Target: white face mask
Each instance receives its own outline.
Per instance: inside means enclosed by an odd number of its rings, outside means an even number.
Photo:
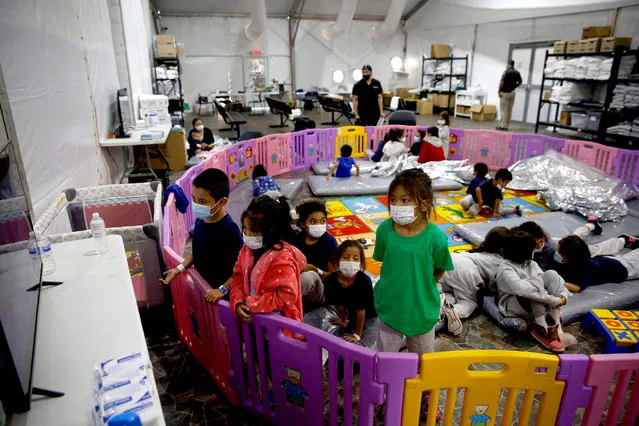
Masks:
[[[445,124],[445,120],[441,120],[441,119],[436,122],[440,125],[444,125]]]
[[[345,276],[349,278],[354,277],[360,270],[361,266],[360,262],[344,261],[340,261],[339,264],[339,269],[341,273]]]
[[[413,223],[417,218],[415,215],[415,206],[402,206],[390,205],[390,213],[393,219],[397,224],[402,225],[407,225]]]
[[[248,236],[245,234],[243,234],[243,241],[246,246],[250,249],[253,250],[257,250],[263,248],[263,243],[262,236]]]
[[[323,236],[326,231],[328,225],[324,224],[316,224],[314,225],[308,225],[308,231],[311,236],[315,238],[319,238]]]
[[[400,140],[401,143],[405,143],[406,139],[406,137],[402,137]]]
[[[497,184],[496,188],[499,190],[502,190],[503,189],[502,186],[503,185]]]
[[[204,127],[203,125],[199,125],[195,127],[197,131],[201,131],[205,128]]]

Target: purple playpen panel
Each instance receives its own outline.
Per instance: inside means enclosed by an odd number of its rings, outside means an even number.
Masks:
[[[596,426],[600,424],[604,410],[615,374],[619,372],[611,401],[605,419],[605,426],[615,425],[619,424],[621,412],[632,376],[639,371],[639,352],[630,354],[618,354],[596,355],[590,356],[589,368],[586,376],[585,385],[592,387],[592,397],[584,415],[582,426]],[[627,426],[636,425],[639,417],[639,380],[635,380],[630,396],[625,408],[622,425]]]
[[[631,150],[619,149],[617,157],[613,163],[613,168],[611,172],[614,176],[625,182],[631,182],[636,185],[639,185],[639,150]]]
[[[184,274],[180,274],[174,278],[170,284],[173,303],[172,307],[177,331],[181,339],[186,343],[185,339],[186,335],[186,329],[188,317],[186,314],[186,305],[184,295],[182,277],[183,279]],[[164,258],[167,269],[171,269],[174,268],[184,260],[181,256],[177,255],[169,246],[164,246],[163,248]]]
[[[405,379],[417,377],[418,369],[419,355],[412,353],[387,353],[381,352],[377,354],[377,371],[376,378],[378,382],[386,385],[385,396],[385,401],[384,424],[391,425],[397,425],[401,424],[403,405],[404,387]]]
[[[243,181],[251,178],[251,174],[255,165],[255,141],[253,140],[244,141],[238,142],[226,149],[226,171],[229,178],[231,190],[238,186]]]
[[[585,355],[559,355],[559,369],[556,378],[565,382],[565,386],[556,422],[556,426],[572,426],[575,413],[577,409],[587,407],[591,398],[592,388],[583,385],[584,383],[589,363],[589,358]]]
[[[449,145],[449,151],[448,160],[462,160],[462,147],[464,139],[464,130],[460,129],[450,128]]]
[[[315,150],[317,154],[317,161],[331,161],[335,159],[335,144],[336,128],[327,128],[325,129],[315,129],[317,132],[317,146]]]
[[[191,202],[192,196],[192,183],[196,176],[200,174],[205,168],[205,163],[203,162],[187,170],[176,182],[183,192],[186,198]],[[185,235],[185,241],[188,237],[187,236],[190,228],[194,225],[195,221],[190,202],[184,215]]]
[[[243,333],[246,350],[249,395],[243,369],[236,359],[242,359],[241,342],[232,333],[239,330],[238,321],[229,317],[230,311],[223,319],[228,330],[233,363],[232,384],[239,387],[236,391],[243,405],[261,414],[266,414],[277,424],[324,425],[324,376],[322,360],[322,348],[328,352],[329,374],[328,388],[330,424],[338,424],[338,381],[337,377],[338,359],[343,359],[344,379],[343,424],[352,425],[353,405],[353,363],[359,364],[359,423],[365,425],[373,424],[373,405],[383,403],[383,386],[375,381],[375,351],[350,343],[304,324],[276,315],[255,315],[250,326],[244,325]],[[267,371],[270,375],[275,405],[273,413],[266,395]],[[303,342],[284,336],[281,329],[287,329],[304,336],[307,340]],[[235,322],[234,326],[228,322]]]
[[[296,171],[301,170],[306,168],[305,164],[307,156],[306,154],[305,139],[304,131],[300,131],[291,133],[290,150],[291,148],[291,171]]]
[[[511,153],[510,160],[510,165],[514,164],[517,161],[542,155],[551,150],[559,152],[563,149],[565,140],[548,136],[536,134],[512,134],[512,139],[510,143],[510,149]]]
[[[604,146],[593,142],[587,141],[565,140],[564,146],[562,152],[571,157],[587,164],[592,167],[602,171],[606,173],[611,174],[613,170],[613,165],[617,157],[619,150],[618,148]]]

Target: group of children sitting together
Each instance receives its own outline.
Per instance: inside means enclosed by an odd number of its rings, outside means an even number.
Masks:
[[[494,227],[479,247],[467,253],[449,254],[447,236],[434,223],[434,196],[430,177],[420,169],[408,169],[396,175],[389,187],[388,197],[390,217],[377,228],[373,259],[382,263],[380,277],[374,287],[367,273],[364,249],[359,242],[350,240],[338,245],[336,239],[327,232],[327,212],[323,201],[311,200],[296,206],[297,222],[292,224],[290,204],[274,181],[258,165],[253,176],[257,195],[241,216],[241,231],[225,210],[229,195],[229,179],[221,169],[207,169],[193,180],[192,209],[197,219],[193,230],[192,253],[178,266],[167,271],[161,282],[166,285],[192,265],[213,288],[204,297],[210,304],[222,299],[229,300],[232,311],[243,322],[250,323],[254,315],[277,314],[302,322],[306,313],[326,305],[332,306],[335,314],[327,320],[335,327],[333,333],[347,341],[387,352],[398,352],[406,344],[408,351],[420,354],[434,352],[435,328],[438,321],[447,321],[449,331],[456,335],[462,332],[461,319],[467,318],[477,309],[480,292],[496,293],[499,308],[504,315],[524,317],[532,322],[532,337],[549,350],[558,353],[565,349],[560,339],[560,310],[574,292],[602,283],[639,278],[639,242],[635,237],[625,236],[589,246],[584,240],[590,232],[601,233],[601,227],[594,217],[572,235],[555,242],[535,222],[526,222],[513,229]],[[475,166],[476,175],[463,206],[478,211],[486,205],[497,214],[508,214],[500,203],[502,191],[512,178],[508,170],[499,170],[494,178],[487,177],[485,165],[479,164]],[[623,248],[633,248],[629,254],[615,257]],[[300,340],[304,337],[285,330],[289,337]],[[427,395],[422,410],[427,413]]]

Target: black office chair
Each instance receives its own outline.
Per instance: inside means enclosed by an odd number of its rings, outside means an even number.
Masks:
[[[416,126],[416,116],[413,111],[403,110],[398,110],[391,113],[388,117],[388,125],[401,125]]]
[[[331,122],[322,122],[321,125],[337,125],[340,123],[338,121],[342,116],[346,117],[349,122],[349,124],[353,124],[352,120],[355,118],[355,114],[353,112],[349,104],[343,100],[337,99],[327,96],[319,96],[318,100],[323,109],[327,112],[331,113]],[[336,119],[335,116],[336,112],[340,114]]]
[[[264,104],[264,100],[262,96],[262,92],[257,92],[257,99],[253,98],[247,103],[252,106],[251,112],[252,114],[250,115],[257,115],[253,107],[255,107],[258,105],[262,108]],[[265,114],[265,110],[261,110],[263,115]],[[252,96],[256,95],[252,92]]]
[[[214,101],[216,108],[218,112],[222,117],[224,122],[230,126],[229,128],[219,129],[221,131],[234,131],[235,129],[237,135],[236,138],[229,138],[232,139],[238,139],[240,136],[240,125],[247,123],[246,119],[240,113],[233,111],[227,111],[218,101]]]
[[[276,114],[280,116],[280,124],[272,124],[268,127],[275,128],[288,127],[288,124],[286,124],[292,111],[289,105],[282,101],[274,98],[266,97],[265,99],[270,109],[271,113]]]

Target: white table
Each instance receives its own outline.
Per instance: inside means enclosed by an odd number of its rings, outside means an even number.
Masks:
[[[145,129],[137,130],[130,130],[130,138],[112,138],[100,141],[100,146],[104,148],[117,147],[125,147],[144,146],[145,150],[146,158],[149,169],[157,181],[159,179],[151,166],[150,156],[148,148],[151,145],[161,145],[165,144],[173,125],[165,124]],[[148,134],[150,133],[159,136],[152,139],[142,139],[142,134]],[[168,167],[168,159],[162,154],[164,157]]]
[[[94,405],[94,366],[104,360],[134,352],[148,352],[127,263],[123,242],[120,236],[112,235],[107,237],[108,253],[100,256],[92,255],[93,240],[89,239],[53,244],[52,249],[57,268],[55,272],[45,278],[52,281],[65,281],[62,285],[43,289],[41,294],[36,339],[36,346],[33,377],[33,386],[64,392],[64,397],[45,399],[35,398],[28,413],[13,415],[8,425],[19,426],[29,425],[68,426],[91,424],[91,409]],[[160,402],[156,390],[154,400],[159,407]],[[163,418],[158,425],[165,425]]]

